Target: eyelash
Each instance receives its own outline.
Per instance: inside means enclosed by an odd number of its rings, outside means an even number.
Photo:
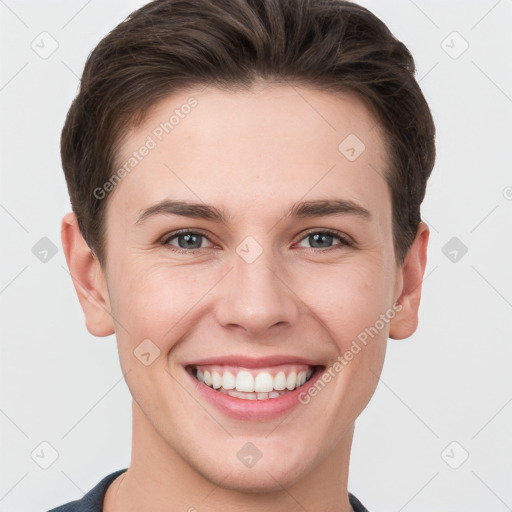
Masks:
[[[298,241],[300,242],[309,236],[316,234],[325,234],[337,238],[341,243],[337,245],[323,249],[319,248],[305,248],[315,252],[325,252],[342,247],[353,247],[354,245],[349,239],[340,232],[328,229],[320,230],[316,229],[308,232]],[[206,248],[188,249],[184,249],[169,245],[169,242],[180,235],[188,234],[201,236],[209,240],[208,236],[206,234],[199,231],[194,231],[187,229],[183,229],[171,233],[163,238],[161,245],[168,247],[171,250],[178,253],[191,253],[193,254]]]

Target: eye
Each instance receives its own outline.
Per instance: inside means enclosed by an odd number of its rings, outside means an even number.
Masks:
[[[162,241],[162,245],[171,246],[172,250],[176,250],[178,252],[193,252],[202,248],[204,248],[202,244],[202,239],[209,239],[203,233],[186,230],[181,230],[170,234],[170,236],[168,236]],[[169,243],[176,238],[178,242],[178,248],[174,249],[176,246],[175,244]]]
[[[204,233],[184,229],[171,233],[162,240],[161,244],[165,246],[170,246],[171,249],[177,252],[188,253],[197,251],[206,247],[203,244],[203,239],[210,240]],[[342,246],[353,246],[353,243],[345,236],[337,231],[327,230],[318,230],[307,233],[300,241],[307,240],[312,244],[312,249],[322,249],[327,250]],[[337,239],[340,243],[331,246],[334,239]],[[177,239],[177,245],[170,242]]]
[[[320,231],[312,231],[307,234],[300,240],[308,240],[312,244],[312,248],[317,249],[333,249],[337,246],[353,246],[352,242],[348,238],[342,234],[336,231],[328,230],[324,230]],[[333,246],[326,246],[326,244],[331,244],[334,238],[340,241],[340,243]]]

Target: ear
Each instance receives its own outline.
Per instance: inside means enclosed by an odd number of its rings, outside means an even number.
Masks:
[[[61,239],[69,271],[80,303],[84,312],[87,330],[95,336],[102,337],[110,335],[115,332],[110,309],[110,304],[106,280],[102,269],[96,256],[91,252],[80,231],[76,216],[73,212],[69,212],[63,218],[61,226]]]
[[[420,302],[423,278],[426,266],[427,256],[427,248],[429,236],[429,228],[424,222],[420,222],[414,241],[409,249],[405,259],[403,265],[399,270],[398,289],[399,296],[396,301],[401,305],[401,309],[391,321],[390,326],[389,337],[395,339],[403,339],[412,335],[417,328],[418,322],[418,311]]]

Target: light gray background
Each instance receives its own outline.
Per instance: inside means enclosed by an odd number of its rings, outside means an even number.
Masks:
[[[380,384],[369,406],[357,420],[348,488],[373,512],[512,511],[512,379],[511,374],[512,290],[511,259],[512,175],[511,171],[512,67],[511,51],[512,1],[364,0],[360,2],[381,17],[415,55],[420,83],[432,109],[438,132],[438,156],[422,212],[432,231],[418,330],[409,340],[390,341]],[[131,399],[119,367],[114,336],[98,339],[89,334],[67,268],[60,240],[60,219],[70,208],[59,153],[60,132],[87,55],[105,34],[145,1],[34,1],[0,0],[0,41],[2,52],[0,69],[1,171],[0,222],[2,230],[0,384],[0,511],[42,511],[80,497],[107,474],[130,465]],[[44,60],[30,46],[46,30],[60,45],[53,54]],[[31,249],[45,236],[57,246],[57,253],[43,264]],[[442,248],[455,236],[469,249],[464,256],[445,255]],[[47,470],[39,466],[52,455],[42,442],[51,443],[59,457]]]

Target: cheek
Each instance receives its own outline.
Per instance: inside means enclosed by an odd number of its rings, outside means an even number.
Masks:
[[[194,328],[195,318],[191,311],[201,297],[211,288],[191,270],[174,269],[160,265],[142,265],[132,262],[128,268],[118,267],[118,280],[115,287],[116,299],[116,309],[114,313],[118,326],[116,333],[120,363],[130,391],[139,404],[149,404],[154,398],[153,393],[161,386],[169,386],[170,378],[166,355]]]
[[[389,272],[384,272],[385,265],[381,262],[372,264],[348,264],[319,267],[308,272],[308,285],[302,284],[299,295],[318,318],[324,326],[328,327],[331,335],[336,341],[341,350],[367,328],[374,325],[380,314],[384,313],[390,306],[389,300],[392,294],[392,280]]]
[[[183,314],[198,284],[192,275],[186,272],[174,271],[160,267],[146,267],[142,269],[135,269],[130,272],[130,278],[122,285],[121,296],[119,303],[121,315],[125,317],[127,321],[135,324],[137,328],[145,328],[150,329],[152,333],[159,333],[166,326],[168,330],[176,319]]]
[[[198,320],[197,313],[207,302],[208,293],[220,279],[219,273],[211,269],[204,268],[200,270],[192,265],[175,267],[160,263],[149,264],[140,262],[137,258],[133,258],[128,265],[119,265],[115,290],[116,300],[115,317],[122,326],[117,335],[121,351],[133,350],[143,339],[150,339],[164,355],[189,332],[193,330]]]

